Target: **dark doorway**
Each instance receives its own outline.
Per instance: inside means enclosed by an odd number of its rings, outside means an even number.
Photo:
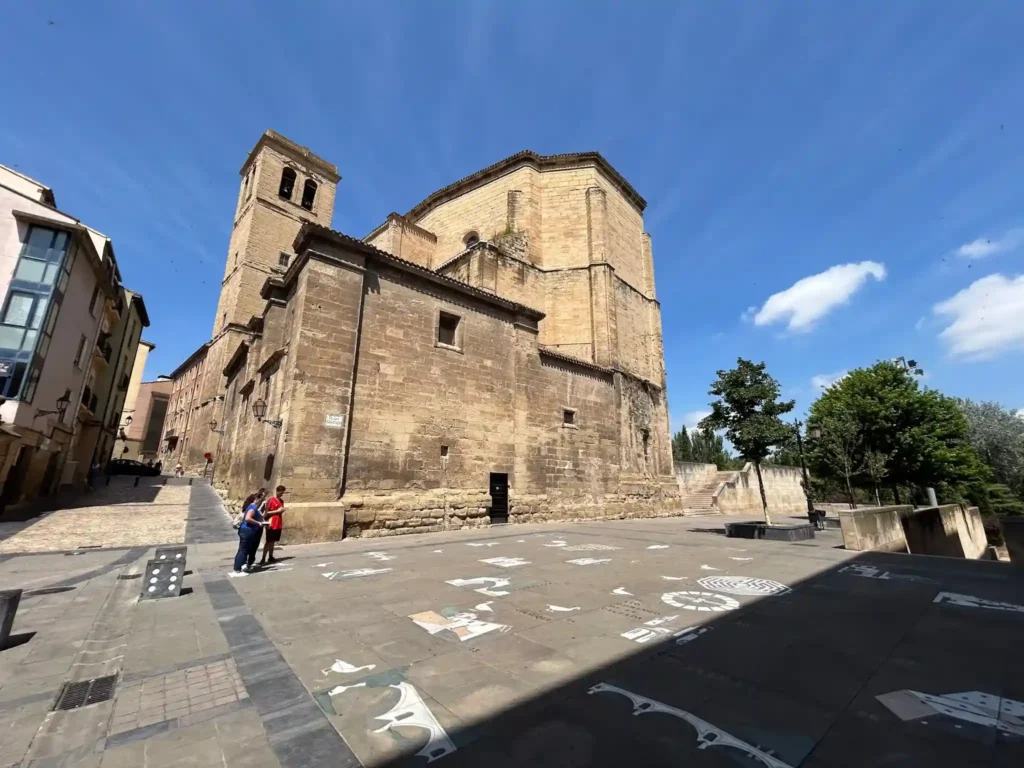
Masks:
[[[40,496],[50,496],[55,491],[54,487],[56,483],[60,454],[54,452],[49,458],[43,478],[40,487]]]
[[[13,465],[9,471],[7,479],[0,494],[0,512],[9,504],[16,504],[21,495],[24,482],[34,450],[23,445],[18,447],[18,455]]]
[[[508,473],[490,473],[490,494],[491,498],[490,517],[491,524],[502,523],[507,523],[509,515],[508,492]]]

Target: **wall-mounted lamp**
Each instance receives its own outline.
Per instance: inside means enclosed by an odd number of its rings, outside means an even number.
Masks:
[[[253,413],[257,421],[280,429],[284,423],[280,420],[272,420],[266,419],[267,405],[265,401],[261,398],[255,401],[252,406]]]

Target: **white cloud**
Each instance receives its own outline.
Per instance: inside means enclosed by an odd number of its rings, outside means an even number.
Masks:
[[[780,322],[788,322],[787,329],[796,332],[810,331],[818,321],[833,310],[847,302],[871,277],[881,282],[886,276],[886,270],[883,264],[871,261],[834,266],[821,273],[803,278],[787,289],[771,296],[754,316],[755,325],[762,326]]]
[[[811,378],[811,385],[816,389],[826,389],[842,379],[848,374],[848,370],[844,370],[836,372],[816,375]]]
[[[1024,229],[1011,229],[998,238],[980,238],[960,246],[955,252],[957,256],[970,259],[979,259],[1010,250],[1024,242]]]
[[[683,423],[686,428],[691,430],[696,429],[699,422],[712,412],[709,410],[695,410],[684,413],[682,417]]]
[[[1022,408],[1017,410],[1015,415],[1019,418],[1024,419],[1024,408]]]
[[[989,359],[1008,349],[1024,348],[1024,274],[1011,278],[997,273],[980,279],[948,299],[934,305],[933,311],[950,323],[938,336],[946,343],[951,356],[975,360]]]

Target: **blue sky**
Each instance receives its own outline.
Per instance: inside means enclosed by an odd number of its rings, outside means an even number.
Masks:
[[[127,286],[143,292],[154,324],[145,336],[156,344],[146,378],[167,372],[209,337],[243,160],[263,129],[272,127],[336,163],[341,172],[334,228],[362,237],[392,210],[405,211],[432,191],[516,151],[600,151],[649,200],[645,223],[653,238],[674,427],[707,410],[709,382],[739,355],[763,361],[803,411],[827,379],[882,358],[904,355],[921,361],[928,384],[951,394],[1024,407],[1024,88],[1024,60],[1020,46],[1024,7],[1018,2],[765,3],[761,2],[614,3],[389,3],[43,2],[7,4],[1,36],[0,161],[54,187],[59,207],[112,237]]]

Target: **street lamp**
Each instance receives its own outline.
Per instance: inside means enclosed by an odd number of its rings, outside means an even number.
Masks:
[[[798,450],[808,512],[809,517],[816,522],[816,517],[808,474],[806,469],[801,434],[802,423],[797,419],[794,422],[798,446]],[[808,435],[816,440],[820,435],[820,428],[816,426],[809,427]]]
[[[67,409],[70,403],[70,389],[66,389],[64,395],[57,399],[56,404],[56,409],[52,410],[40,410],[36,412],[36,416],[42,416],[46,415],[57,414],[59,421],[63,421]]]
[[[282,420],[272,420],[266,419],[267,405],[265,401],[261,398],[258,398],[253,404],[252,408],[254,416],[259,422],[267,424],[276,428],[281,428],[282,424]]]
[[[223,434],[224,430],[217,430],[218,422],[216,419],[212,419],[209,423],[209,428],[212,433]]]

